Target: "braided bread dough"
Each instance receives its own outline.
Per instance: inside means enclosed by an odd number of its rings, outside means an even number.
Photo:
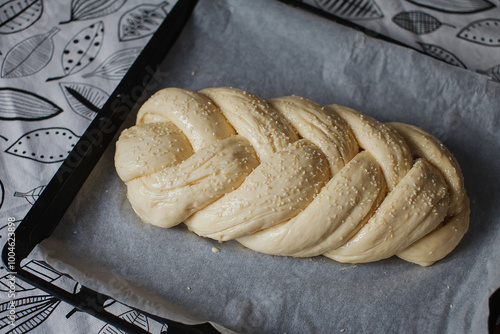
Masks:
[[[166,228],[182,223],[198,235],[222,241],[235,239],[248,248],[267,254],[301,257],[323,255],[340,262],[357,263],[377,261],[396,255],[405,260],[426,266],[440,260],[454,249],[468,229],[470,210],[459,165],[450,152],[431,135],[416,127],[400,123],[385,124],[351,109],[335,105],[323,106],[301,97],[293,96],[264,100],[253,94],[234,88],[209,88],[198,92],[176,88],[166,88],[154,94],[139,110],[136,125],[122,133],[116,145],[115,165],[118,175],[127,185],[127,194],[132,207],[144,221]]]

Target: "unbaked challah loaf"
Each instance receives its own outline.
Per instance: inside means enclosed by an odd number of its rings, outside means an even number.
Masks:
[[[340,262],[357,263],[377,261],[396,255],[405,260],[426,266],[440,260],[454,249],[468,229],[470,210],[459,165],[450,152],[435,138],[417,127],[400,123],[382,123],[351,109],[335,105],[323,106],[301,97],[293,96],[264,100],[253,94],[234,88],[209,88],[198,92],[176,88],[166,88],[153,95],[139,110],[136,125],[124,131],[117,142],[115,160],[117,173],[127,185],[127,194],[132,207],[144,221],[166,228],[182,223],[199,235],[222,241],[235,239],[246,247],[267,254],[301,257],[323,255]]]

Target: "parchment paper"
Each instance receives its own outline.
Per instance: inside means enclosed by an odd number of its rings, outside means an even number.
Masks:
[[[326,258],[300,259],[263,255],[247,249],[235,242],[219,243],[196,236],[181,226],[166,230],[143,224],[133,212],[125,196],[125,186],[115,173],[113,164],[114,144],[109,148],[52,236],[40,244],[32,255],[71,275],[82,284],[113,296],[119,301],[157,315],[187,322],[212,321],[238,332],[273,333],[487,333],[488,297],[500,284],[500,151],[499,116],[500,86],[475,73],[456,68],[410,50],[374,39],[359,32],[275,1],[251,1],[237,0],[215,1],[201,0],[175,47],[161,66],[159,88],[173,86],[195,89],[218,86],[236,86],[268,98],[294,94],[304,96],[323,104],[336,103],[352,107],[383,121],[402,121],[422,127],[442,140],[455,155],[462,167],[467,190],[472,204],[471,227],[462,242],[447,258],[426,269],[394,258],[375,263],[355,265],[337,263]],[[212,247],[218,247],[222,252],[212,253]]]

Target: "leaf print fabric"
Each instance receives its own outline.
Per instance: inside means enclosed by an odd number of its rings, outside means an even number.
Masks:
[[[425,7],[439,11],[444,12],[450,13],[454,13],[469,14],[487,10],[493,8],[494,6],[490,1],[484,0],[408,0],[408,1],[420,6]]]
[[[43,295],[45,296],[28,297],[20,298],[13,300],[12,303],[18,313],[24,315],[19,320],[18,328],[23,330],[14,331],[9,331],[12,333],[18,332],[19,333],[25,333],[30,331],[39,326],[42,322],[46,320],[54,310],[61,302],[57,298],[50,295]],[[10,302],[6,302],[1,304],[0,305],[0,329],[12,328],[10,323],[7,319],[11,309],[9,306]]]
[[[158,5],[145,4],[138,6],[124,14],[119,23],[119,37],[120,41],[127,41],[142,38],[153,34],[165,18],[167,14],[164,7],[169,4],[165,2]]]
[[[45,185],[41,186],[39,186],[27,192],[14,192],[14,197],[23,197],[32,205],[33,205],[45,188]]]
[[[0,120],[12,120],[35,121],[47,119],[55,116],[62,112],[62,109],[50,101],[45,98],[30,92],[13,88],[0,88]]]
[[[110,14],[116,11],[122,7],[127,0],[73,0],[71,3],[71,17],[69,21],[62,23],[67,23],[73,21],[85,20],[97,18]]]
[[[64,69],[66,75],[80,71],[87,66],[94,60],[101,48],[104,35],[104,26],[102,21],[95,24],[92,24],[75,35],[72,39],[66,46],[63,53],[62,62]]]
[[[131,48],[118,51],[110,57],[95,70],[92,72],[81,76],[85,78],[96,76],[111,80],[120,80],[125,74],[141,52],[141,48]]]
[[[365,20],[375,19],[379,19],[384,16],[378,5],[375,1],[371,0],[316,0],[318,7],[328,12],[336,15],[342,18],[356,20],[364,19]]]
[[[43,163],[54,163],[63,161],[73,148],[80,137],[74,134],[71,130],[64,128],[43,128],[31,131],[22,136],[4,152],[20,157]]]
[[[14,78],[26,76],[36,73],[42,69],[48,64],[52,57],[54,49],[53,39],[51,38],[61,29],[55,27],[45,34],[36,35],[23,41],[12,48],[7,54],[3,62],[1,73],[1,76],[5,78]]]
[[[466,68],[465,66],[455,55],[448,51],[436,45],[427,44],[423,43],[420,43],[424,52],[433,57],[455,66]]]
[[[64,76],[47,79],[50,80],[56,80],[69,75],[80,72],[82,70],[94,61],[102,46],[104,35],[104,26],[102,21],[90,25],[77,33],[67,44],[62,54],[61,62],[64,72]]]
[[[10,274],[7,274],[0,278],[0,292],[9,292],[10,290],[11,283]],[[15,283],[15,290],[20,292],[23,291],[28,291],[33,290],[36,288],[21,280],[17,280]]]
[[[43,10],[43,0],[12,0],[0,5],[0,34],[11,34],[26,29],[35,23],[41,17]]]
[[[458,37],[471,42],[487,46],[500,46],[500,19],[484,19],[482,20],[474,21],[461,30],[458,34]]]
[[[479,73],[484,74],[490,77],[492,81],[500,82],[500,64],[499,64],[488,69],[483,71],[484,70],[478,70]]]
[[[4,198],[4,187],[2,182],[0,179],[0,210],[3,204]]]
[[[135,325],[143,330],[148,331],[149,329],[149,318],[142,313],[135,310],[130,310],[125,313],[120,315],[119,317],[124,320]],[[119,332],[123,332],[108,324],[99,330],[99,334],[113,334]]]
[[[486,75],[493,81],[497,81],[494,69],[500,58],[500,3],[490,0],[399,0],[395,1],[377,0],[377,2],[352,0],[297,0],[306,4],[320,9],[337,17],[349,20],[362,29],[366,28],[367,33],[371,36],[384,36],[408,46],[427,55],[451,65]]]
[[[439,29],[443,25],[440,21],[431,15],[418,11],[413,11],[411,12],[403,12],[398,14],[393,17],[393,20],[397,25],[418,35],[427,34]]]
[[[72,110],[79,115],[90,120],[98,113],[108,98],[108,94],[99,88],[88,84],[68,83],[61,83],[60,86]]]

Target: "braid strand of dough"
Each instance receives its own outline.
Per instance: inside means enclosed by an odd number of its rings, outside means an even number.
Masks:
[[[339,262],[354,263],[374,262],[394,256],[424,266],[430,265],[446,256],[456,247],[468,229],[470,209],[459,164],[447,148],[435,138],[417,127],[401,123],[383,123],[352,109],[336,105],[323,106],[302,97],[292,96],[264,100],[255,95],[236,88],[222,87],[204,89],[198,92],[177,88],[166,88],[153,95],[139,110],[136,125],[122,132],[116,144],[115,164],[118,175],[127,184],[127,196],[133,208],[143,221],[166,228],[182,223],[198,235],[221,241],[236,240],[245,246],[258,252],[281,256],[310,257],[322,255]]]

